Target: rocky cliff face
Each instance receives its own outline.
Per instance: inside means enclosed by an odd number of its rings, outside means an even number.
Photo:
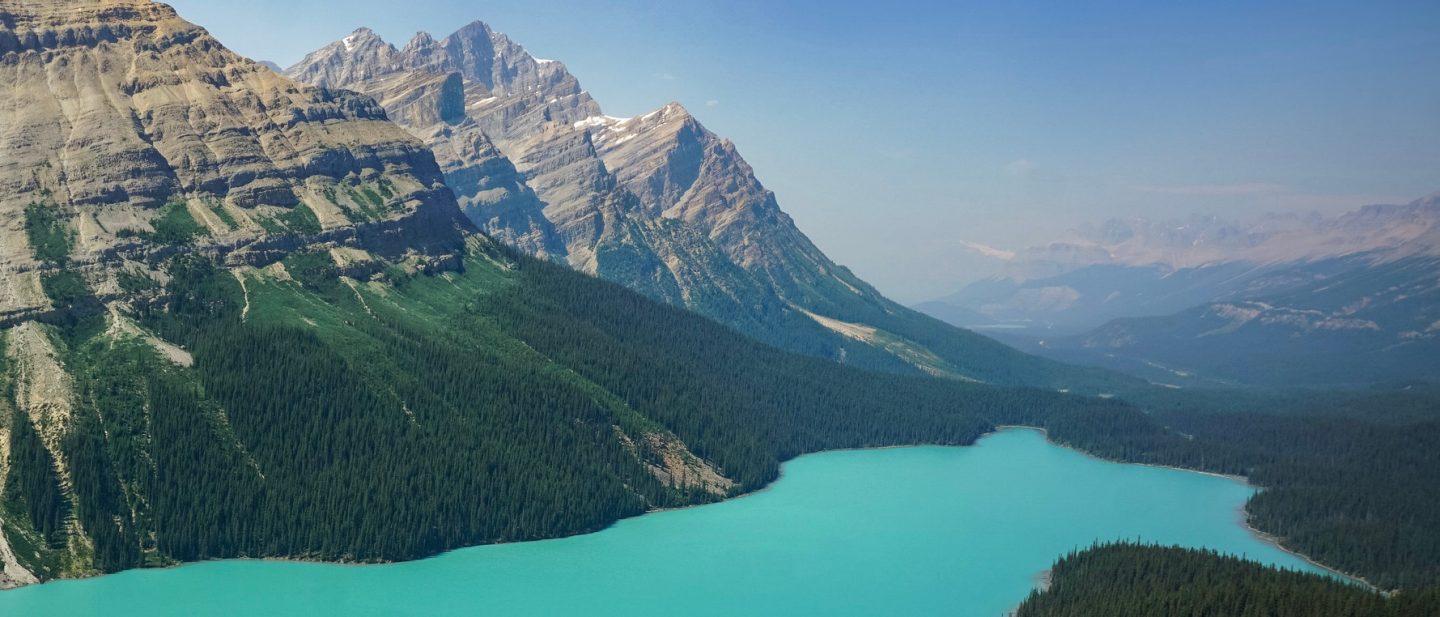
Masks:
[[[373,250],[405,251],[430,245],[437,253],[459,245],[458,220],[438,166],[422,144],[387,121],[383,108],[364,96],[300,85],[225,49],[204,30],[181,19],[167,6],[139,0],[1,2],[0,89],[8,103],[0,113],[0,221],[0,321],[44,311],[49,305],[40,277],[63,263],[82,271],[96,292],[114,291],[116,272],[142,268],[147,255],[181,247],[231,255],[235,260],[264,261],[271,247],[313,241],[364,243]]]
[[[560,62],[538,59],[478,21],[439,41],[423,33],[399,49],[364,29],[310,54],[286,74],[309,84],[350,88],[377,98],[395,119],[434,148],[450,184],[471,219],[490,234],[531,253],[545,256],[720,320],[775,345],[868,366],[987,378],[956,350],[969,346],[978,353],[1007,354],[982,338],[924,344],[920,339],[966,337],[899,307],[823,254],[779,207],[731,142],[713,134],[677,102],[636,118],[607,117]],[[455,108],[454,75],[463,81],[464,118],[448,116],[440,110]],[[931,346],[951,349],[937,354]]]

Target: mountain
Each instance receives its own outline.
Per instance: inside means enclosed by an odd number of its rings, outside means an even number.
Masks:
[[[1440,262],[1440,257],[1414,257],[1373,263],[1366,255],[1280,269],[1250,281],[1246,288],[1231,295],[1236,299],[1208,302],[1167,316],[1122,318],[1081,334],[1030,341],[1016,338],[1016,343],[1060,359],[1109,367],[1170,384],[1205,383],[1329,387],[1412,380],[1440,381]]]
[[[1394,380],[1440,378],[1434,369],[1440,350],[1434,343],[1439,318],[1436,280],[1440,280],[1440,194],[1400,206],[1369,206],[1337,217],[1269,215],[1247,226],[1200,217],[1169,225],[1114,221],[1082,235],[1091,239],[1085,250],[1055,249],[1056,244],[1026,252],[1031,255],[1102,256],[1087,264],[1073,263],[1067,272],[1031,279],[993,279],[973,284],[955,295],[925,306],[931,311],[971,311],[1015,328],[995,331],[998,337],[1023,349],[1065,361],[1104,366],[1168,384],[1353,385]]]
[[[988,338],[948,326],[895,303],[827,257],[797,227],[730,142],[712,133],[677,102],[633,118],[608,117],[561,62],[535,58],[503,34],[477,21],[440,40],[422,32],[398,49],[365,28],[310,54],[286,72],[295,79],[318,86],[348,88],[376,98],[392,118],[432,147],[467,216],[490,235],[523,251],[626,286],[651,297],[698,312],[769,344],[866,368],[913,374],[933,374],[993,383],[1026,384],[1091,392],[1110,391],[1126,384],[1100,372],[1081,371],[1019,353]]]
[[[918,305],[916,309],[958,326],[990,329],[994,332],[1017,332],[1034,336],[1060,336],[1082,332],[1121,317],[1166,315],[1244,290],[1256,278],[1276,268],[1237,261],[1179,269],[1155,265],[1094,264],[1039,278],[994,277],[974,282],[952,295]]]
[[[1331,218],[1315,214],[1268,214],[1244,224],[1209,216],[1161,222],[1142,219],[1114,220],[1072,231],[1070,238],[1017,251],[1006,263],[1011,275],[978,281],[945,298],[934,300],[931,307],[952,306],[977,312],[998,322],[1019,326],[1036,335],[1075,334],[1116,318],[1167,315],[1214,300],[1251,296],[1261,293],[1255,286],[1285,270],[1305,264],[1383,264],[1410,257],[1440,257],[1440,193],[1403,205],[1372,205]]]
[[[1238,261],[1259,264],[1310,262],[1356,254],[1373,254],[1391,259],[1440,253],[1440,230],[1436,224],[1436,212],[1440,205],[1440,193],[1403,205],[1369,205],[1331,218],[1320,214],[1270,213],[1244,223],[1197,215],[1178,221],[1153,221],[1145,219],[1112,219],[1097,227],[1079,228],[1069,240],[1024,250],[1026,261],[1064,261],[1058,256],[1065,256],[1077,265],[1108,264],[1182,269]]]
[[[781,460],[821,449],[925,443],[964,444],[998,424],[1023,422],[1077,431],[1092,414],[1118,433],[1164,434],[1146,415],[1120,401],[861,370],[763,345],[705,318],[500,244],[471,225],[429,149],[394,124],[370,97],[296,83],[233,53],[168,7],[145,0],[0,0],[0,99],[16,102],[0,113],[0,209],[0,587],[186,561],[234,557],[379,561],[414,558],[461,546],[579,534],[652,509],[708,502],[757,489],[776,479]],[[490,90],[565,87],[560,73],[520,74],[540,64],[497,47],[454,45],[455,66],[501,67],[459,85]],[[523,210],[526,184],[492,152],[490,179]],[[453,96],[454,79],[407,81],[414,101]],[[519,122],[505,138],[538,135]],[[453,107],[439,105],[436,117],[455,117]]]

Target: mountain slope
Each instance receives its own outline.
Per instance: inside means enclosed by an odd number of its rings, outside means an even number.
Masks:
[[[987,338],[949,327],[894,303],[824,255],[796,227],[731,144],[710,132],[677,103],[631,119],[607,117],[560,62],[536,59],[503,35],[478,21],[439,41],[423,33],[402,48],[394,48],[366,28],[312,53],[286,73],[310,84],[346,87],[376,97],[397,121],[433,147],[469,218],[488,233],[527,252],[617,282],[650,296],[698,312],[772,345],[868,368],[949,376],[996,383],[1029,384],[1096,392],[1128,386],[1123,379],[1066,367],[1018,353]],[[463,108],[463,116],[441,112]]]

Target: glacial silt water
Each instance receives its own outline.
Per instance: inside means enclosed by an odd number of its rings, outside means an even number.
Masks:
[[[787,463],[781,480],[765,491],[714,505],[657,513],[623,521],[602,532],[563,539],[462,549],[427,560],[385,565],[350,565],[244,560],[201,563],[160,570],[137,570],[85,580],[56,582],[0,593],[0,616],[147,617],[214,615],[477,616],[547,615],[642,616],[947,615],[993,617],[1012,609],[1035,585],[1037,576],[1064,552],[1100,541],[1127,539],[1212,548],[1287,567],[1314,570],[1301,560],[1260,540],[1243,527],[1241,507],[1253,489],[1236,480],[1182,471],[1106,462],[1048,443],[1038,431],[1014,429],[987,436],[972,448],[925,447],[821,453]]]

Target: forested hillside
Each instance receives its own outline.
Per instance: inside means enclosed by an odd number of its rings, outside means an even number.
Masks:
[[[1429,617],[1440,614],[1440,588],[1403,592],[1389,597],[1365,588],[1320,575],[1282,570],[1210,551],[1115,543],[1069,554],[1051,568],[1048,588],[1034,591],[1015,612],[1015,617],[1362,617]]]
[[[415,264],[372,260],[353,250],[299,252],[267,268],[223,268],[204,256],[182,254],[157,265],[169,281],[141,280],[134,307],[82,298],[48,325],[32,322],[5,332],[6,341],[23,343],[5,370],[10,463],[4,491],[5,533],[24,566],[42,579],[188,560],[241,556],[293,556],[339,560],[410,559],[463,545],[558,536],[592,530],[647,509],[703,502],[758,488],[775,479],[781,460],[818,449],[920,443],[967,444],[996,424],[1027,414],[1126,414],[1137,424],[1148,420],[1122,403],[1042,391],[867,372],[767,347],[703,318],[564,268],[514,254],[476,235],[459,271],[424,271]],[[34,400],[47,378],[64,389],[49,407]]]

